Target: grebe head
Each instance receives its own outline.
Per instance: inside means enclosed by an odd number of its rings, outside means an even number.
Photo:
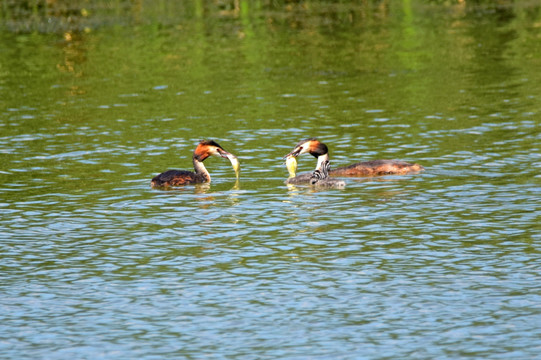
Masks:
[[[201,140],[200,142],[194,151],[194,157],[199,161],[203,161],[210,156],[220,156],[226,158],[229,153],[222,148],[219,144],[212,140]]]
[[[315,138],[311,138],[300,141],[291,152],[287,154],[284,158],[296,157],[304,153],[309,153],[313,156],[317,158],[322,155],[328,154],[328,150],[327,146],[319,141]]]
[[[194,152],[194,158],[200,162],[204,161],[204,160],[210,156],[216,156],[229,159],[235,172],[237,178],[239,177],[240,169],[240,164],[236,156],[223,149],[218,143],[212,140],[201,140]]]

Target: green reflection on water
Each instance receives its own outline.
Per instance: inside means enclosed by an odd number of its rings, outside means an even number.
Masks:
[[[5,169],[30,168],[29,162],[69,177],[81,172],[87,179],[119,175],[118,165],[126,168],[132,176],[148,177],[168,167],[192,167],[189,158],[195,142],[203,138],[218,138],[248,163],[248,176],[260,176],[259,168],[278,177],[286,175],[277,160],[299,139],[310,136],[323,136],[338,164],[374,157],[396,157],[430,164],[431,159],[462,151],[482,151],[506,131],[494,131],[482,123],[509,121],[517,113],[534,114],[539,110],[534,99],[539,78],[539,7],[507,3],[495,8],[490,4],[458,4],[436,5],[430,2],[406,1],[400,2],[304,3],[244,1],[219,4],[203,1],[174,3],[158,1],[151,6],[145,2],[76,3],[72,22],[53,29],[39,27],[57,6],[56,17],[65,18],[60,2],[52,2],[50,8],[21,6],[17,15],[13,3],[4,0],[3,17],[13,22],[5,24],[0,40],[0,98],[3,136],[13,140],[2,156]],[[440,130],[455,132],[453,141],[437,141]],[[32,138],[24,146],[14,137],[23,134]],[[314,164],[304,159],[300,170],[310,169]],[[525,134],[524,146],[531,146],[531,135]],[[27,10],[31,17],[21,16]],[[438,144],[428,149],[429,142]]]

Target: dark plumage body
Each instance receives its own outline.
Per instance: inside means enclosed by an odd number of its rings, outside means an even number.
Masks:
[[[372,176],[389,175],[393,174],[400,175],[416,172],[424,171],[424,167],[416,163],[412,164],[401,160],[373,160],[371,161],[360,162],[351,165],[330,170],[330,176]]]
[[[206,174],[196,174],[195,172],[184,170],[168,170],[154,177],[151,181],[151,186],[178,186],[201,183],[209,182],[211,180],[204,175]]]
[[[423,171],[425,169],[421,165],[414,163],[414,164],[398,160],[374,160],[370,161],[361,162],[350,165],[329,170],[329,177],[364,177],[390,175],[404,175]],[[314,173],[302,173],[293,178],[288,179],[286,183],[295,184],[300,184],[309,182],[313,174]]]
[[[309,184],[312,174],[313,173],[304,173],[295,177],[289,178],[284,182],[287,184],[297,185],[304,184]]]

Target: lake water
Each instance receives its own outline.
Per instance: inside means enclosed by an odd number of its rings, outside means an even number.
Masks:
[[[448,359],[534,359],[541,353],[541,70],[541,5],[532,1],[472,4],[468,2],[362,1],[352,3],[239,1],[233,4],[198,1],[186,6],[165,1],[123,3],[89,9],[79,6],[74,14],[54,16],[37,9],[27,22],[17,18],[11,3],[5,0],[0,42],[0,352],[3,359]],[[346,189],[286,188],[287,173],[282,159],[300,139],[316,137],[328,144],[333,167],[363,160],[393,158],[421,163],[427,171],[414,175],[346,179]],[[150,189],[150,178],[167,169],[192,169],[191,155],[199,139],[213,139],[240,158],[243,173],[238,183],[227,159],[207,159],[212,183],[170,190]],[[316,159],[307,155],[299,157],[299,171],[313,170]]]

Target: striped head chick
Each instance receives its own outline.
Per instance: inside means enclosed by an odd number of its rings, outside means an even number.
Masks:
[[[322,163],[321,169],[316,169],[312,174],[310,178],[310,185],[317,187],[336,188],[343,189],[347,184],[342,180],[331,178],[329,176],[330,166],[330,162],[327,160]]]

